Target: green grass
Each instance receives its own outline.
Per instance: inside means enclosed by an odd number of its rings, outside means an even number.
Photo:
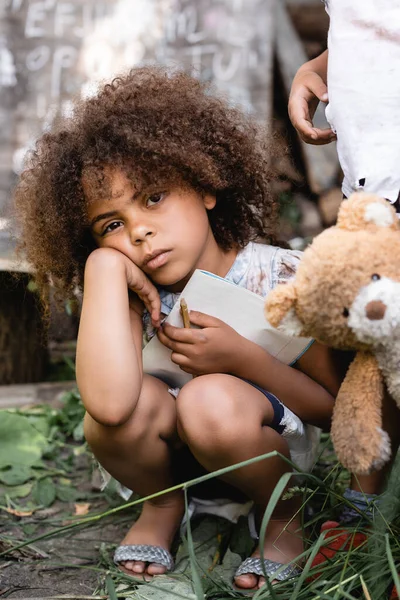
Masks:
[[[255,600],[297,600],[350,599],[383,600],[389,597],[393,583],[400,594],[400,582],[398,572],[400,564],[400,464],[395,464],[386,493],[382,496],[370,529],[368,542],[353,550],[342,549],[335,554],[334,558],[316,569],[311,567],[314,558],[327,542],[320,533],[320,526],[324,521],[335,518],[343,503],[347,503],[342,494],[350,477],[336,461],[328,436],[324,436],[317,465],[311,474],[305,474],[302,485],[293,485],[288,494],[301,495],[301,516],[307,539],[304,553],[299,558],[305,567],[297,578],[273,586],[269,584],[254,594]],[[111,600],[122,598],[140,600],[169,600],[173,598],[216,600],[242,598],[243,594],[233,589],[231,583],[232,575],[238,563],[249,554],[249,544],[245,534],[246,524],[242,519],[235,527],[220,519],[207,518],[201,522],[189,523],[185,537],[178,551],[178,569],[172,575],[158,578],[150,584],[137,584],[119,570],[111,561],[113,547],[104,545],[100,548],[98,565],[83,567],[98,571],[100,584],[95,594]],[[40,447],[38,453],[44,454],[18,472],[14,464],[3,466],[3,474],[13,475],[20,488],[33,482],[32,487],[43,481],[42,497],[47,505],[55,493],[61,496],[60,489],[66,486],[64,473],[74,469],[73,457],[81,437],[80,425],[82,411],[77,394],[72,394],[67,397],[63,410],[57,412],[36,409],[23,415],[34,428],[33,434],[27,427],[21,430],[24,435],[32,434],[32,443],[37,443],[38,432],[45,433],[50,441],[47,448]],[[26,535],[24,540],[7,546],[0,555],[3,559],[18,550],[29,548],[40,541],[94,526],[106,519],[116,519],[139,506],[146,499],[137,499],[96,514],[74,520],[66,525],[52,528],[41,535]],[[165,492],[182,488],[187,497],[194,485],[245,465],[261,460],[267,460],[278,454],[274,452],[195,479],[148,497],[154,498]],[[277,484],[265,512],[260,533],[261,541],[274,508],[290,476],[286,473]],[[18,506],[33,505],[32,492],[25,497],[18,498]],[[357,527],[349,528],[350,532],[366,531],[364,522],[363,528]],[[40,414],[46,414],[46,425],[39,420]],[[13,415],[22,411],[11,411]]]

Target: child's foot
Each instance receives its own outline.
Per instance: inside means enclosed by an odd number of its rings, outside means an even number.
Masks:
[[[304,545],[301,527],[300,517],[296,516],[289,521],[285,520],[270,520],[265,535],[264,554],[264,558],[282,564],[287,564],[301,554],[304,550]],[[265,585],[265,578],[251,573],[238,576],[234,578],[234,583],[237,588],[248,589],[256,589]],[[259,546],[252,555],[252,557],[260,557],[260,550]],[[292,563],[293,567],[296,563]]]
[[[161,502],[157,503],[145,502],[140,517],[133,525],[121,543],[121,545],[146,545],[157,546],[169,551],[174,537],[180,525],[184,512],[184,498],[181,492],[170,494],[169,493],[167,499],[161,497]],[[121,561],[119,564],[123,567],[125,572],[131,572],[134,576],[142,575],[146,579],[150,579],[155,575],[159,575],[165,573],[167,568],[160,564],[141,561],[130,561]]]

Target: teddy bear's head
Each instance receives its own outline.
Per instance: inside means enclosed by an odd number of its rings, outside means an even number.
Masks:
[[[389,335],[397,334],[400,339],[400,231],[399,220],[392,206],[386,200],[373,195],[358,192],[342,203],[339,213],[337,225],[322,232],[305,251],[294,279],[290,283],[277,286],[267,297],[266,308],[266,319],[274,326],[290,335],[310,336],[330,346],[342,349],[362,349],[374,342],[383,341]]]

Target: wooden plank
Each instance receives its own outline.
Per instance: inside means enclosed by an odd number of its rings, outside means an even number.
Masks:
[[[40,404],[48,404],[53,407],[56,408],[61,406],[61,398],[63,394],[76,388],[76,381],[63,381],[61,382],[43,382],[35,384],[30,384],[8,385],[0,386],[0,409],[15,408]]]
[[[33,273],[32,267],[25,261],[19,261],[11,252],[6,256],[0,255],[0,271],[4,271],[14,273]]]
[[[278,63],[287,95],[289,96],[291,85],[298,68],[308,60],[299,36],[282,1],[278,0],[276,4],[276,26],[275,45]],[[301,145],[307,173],[308,181],[311,189],[314,193],[319,194],[331,188],[335,183],[339,169],[339,165],[335,143],[321,146],[314,146],[301,141]],[[314,117],[314,125],[319,128],[324,128],[328,126],[325,118],[324,105],[320,102]]]
[[[305,8],[306,9],[308,5],[309,6],[313,7],[320,4],[322,0],[286,0],[287,5],[299,5]]]
[[[326,49],[327,41],[327,37],[329,26],[329,17],[322,2],[318,0],[319,2],[305,5],[303,4],[294,4],[287,2],[288,11],[292,21],[300,37],[304,41],[312,41],[321,43]]]
[[[28,273],[33,271],[30,266],[25,260],[17,260],[15,253],[15,246],[8,231],[9,223],[8,219],[0,218],[0,271],[19,272]]]

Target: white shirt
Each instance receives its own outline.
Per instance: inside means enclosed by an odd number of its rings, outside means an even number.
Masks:
[[[324,0],[330,19],[330,27],[328,37],[329,58],[328,63],[328,80],[329,102],[326,111],[327,120],[337,134],[337,149],[341,166],[344,173],[343,192],[347,197],[354,191],[362,189],[368,192],[376,193],[394,202],[400,193],[400,0]]]

